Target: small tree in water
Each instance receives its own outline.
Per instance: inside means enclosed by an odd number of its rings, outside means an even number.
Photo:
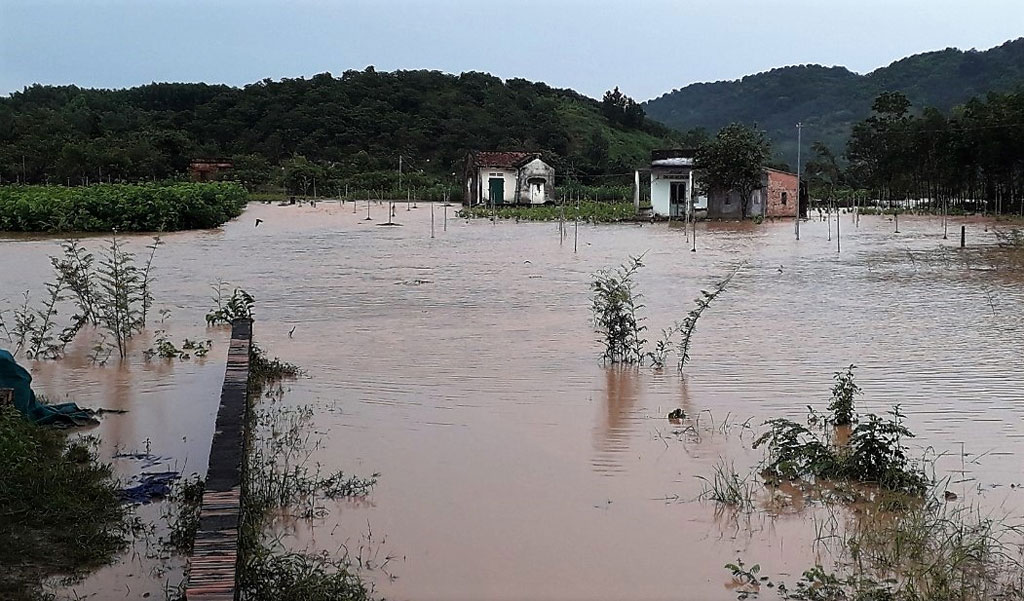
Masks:
[[[851,425],[856,419],[854,408],[854,402],[855,396],[861,393],[860,387],[855,384],[853,372],[856,366],[852,364],[844,371],[839,371],[834,374],[835,383],[832,389],[832,398],[829,405],[833,423],[838,426]]]
[[[639,302],[642,296],[635,291],[633,276],[643,266],[642,257],[631,257],[628,262],[613,270],[602,270],[597,272],[591,286],[593,293],[592,305],[593,319],[597,331],[601,333],[605,349],[601,359],[609,362],[635,364],[642,363],[645,354],[643,349],[647,341],[641,337],[646,327],[642,325],[643,319],[636,312],[644,306]]]

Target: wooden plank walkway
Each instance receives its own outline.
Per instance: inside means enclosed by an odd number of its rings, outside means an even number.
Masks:
[[[245,455],[245,434],[252,321],[247,318],[233,322],[225,376],[209,459],[209,464],[202,501],[199,526],[195,538],[185,595],[188,601],[234,601],[237,597],[236,579],[238,566],[238,546],[241,506],[242,468]]]

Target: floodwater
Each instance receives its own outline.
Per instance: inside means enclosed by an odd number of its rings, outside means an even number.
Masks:
[[[1024,509],[1024,464],[1024,261],[994,248],[993,222],[951,219],[949,240],[943,240],[941,219],[902,216],[898,235],[889,217],[842,218],[842,252],[821,221],[804,222],[796,242],[792,223],[699,223],[695,250],[679,224],[580,225],[575,253],[573,225],[560,242],[557,223],[465,222],[435,206],[433,239],[429,205],[395,207],[398,227],[378,227],[387,218],[385,206],[358,207],[323,201],[315,207],[255,205],[221,230],[167,234],[155,260],[157,307],[173,310],[162,326],[174,338],[213,338],[214,349],[206,360],[91,366],[85,342],[65,362],[33,364],[37,386],[53,398],[71,397],[85,405],[128,409],[95,429],[107,458],[119,451],[147,451],[183,472],[204,471],[226,355],[227,330],[204,328],[212,284],[220,279],[245,288],[257,298],[255,338],[270,353],[302,366],[311,376],[291,383],[286,400],[316,410],[314,461],[358,476],[381,472],[380,482],[366,501],[328,503],[328,517],[292,527],[284,539],[295,547],[374,556],[378,567],[365,573],[380,594],[396,600],[613,599],[734,599],[724,565],[738,558],[793,581],[816,561],[815,510],[782,503],[739,519],[698,498],[704,477],[723,459],[745,475],[761,456],[749,444],[762,421],[779,416],[801,419],[809,405],[825,409],[833,372],[856,363],[860,410],[882,412],[898,402],[914,433],[911,455],[940,455],[934,471],[961,500],[1020,517]],[[686,373],[602,366],[597,337],[588,321],[591,274],[642,253],[645,265],[637,277],[651,338],[689,311],[697,294],[743,262],[733,284],[700,318]],[[138,551],[71,588],[78,594],[130,600],[158,592],[180,572],[180,561],[157,562]],[[0,238],[0,298],[41,288],[57,238]],[[684,434],[664,416],[679,406],[700,435]],[[114,464],[126,478],[145,469],[136,459],[120,458]],[[960,223],[966,224],[968,250],[958,250]],[[138,235],[131,243],[140,253],[148,238]],[[159,517],[158,504],[144,508],[144,516]],[[142,336],[135,355],[149,344]]]

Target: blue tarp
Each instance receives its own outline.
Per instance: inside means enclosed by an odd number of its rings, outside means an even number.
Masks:
[[[52,405],[40,403],[31,387],[32,378],[29,372],[18,364],[10,352],[0,349],[0,388],[10,388],[14,390],[14,405],[28,420],[41,425],[74,426],[91,425],[97,423],[93,412],[80,408],[76,403],[65,403]]]

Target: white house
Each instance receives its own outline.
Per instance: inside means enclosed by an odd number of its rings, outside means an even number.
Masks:
[[[554,169],[540,158],[540,153],[520,152],[472,152],[467,156],[465,174],[465,194],[466,204],[544,204],[552,200],[554,181]]]
[[[693,210],[706,210],[708,205],[706,196],[697,194],[695,185],[696,169],[694,162],[695,151],[691,149],[682,149],[678,150],[652,150],[651,173],[651,201],[653,213],[658,216],[683,217],[687,216],[687,207],[692,206]]]

